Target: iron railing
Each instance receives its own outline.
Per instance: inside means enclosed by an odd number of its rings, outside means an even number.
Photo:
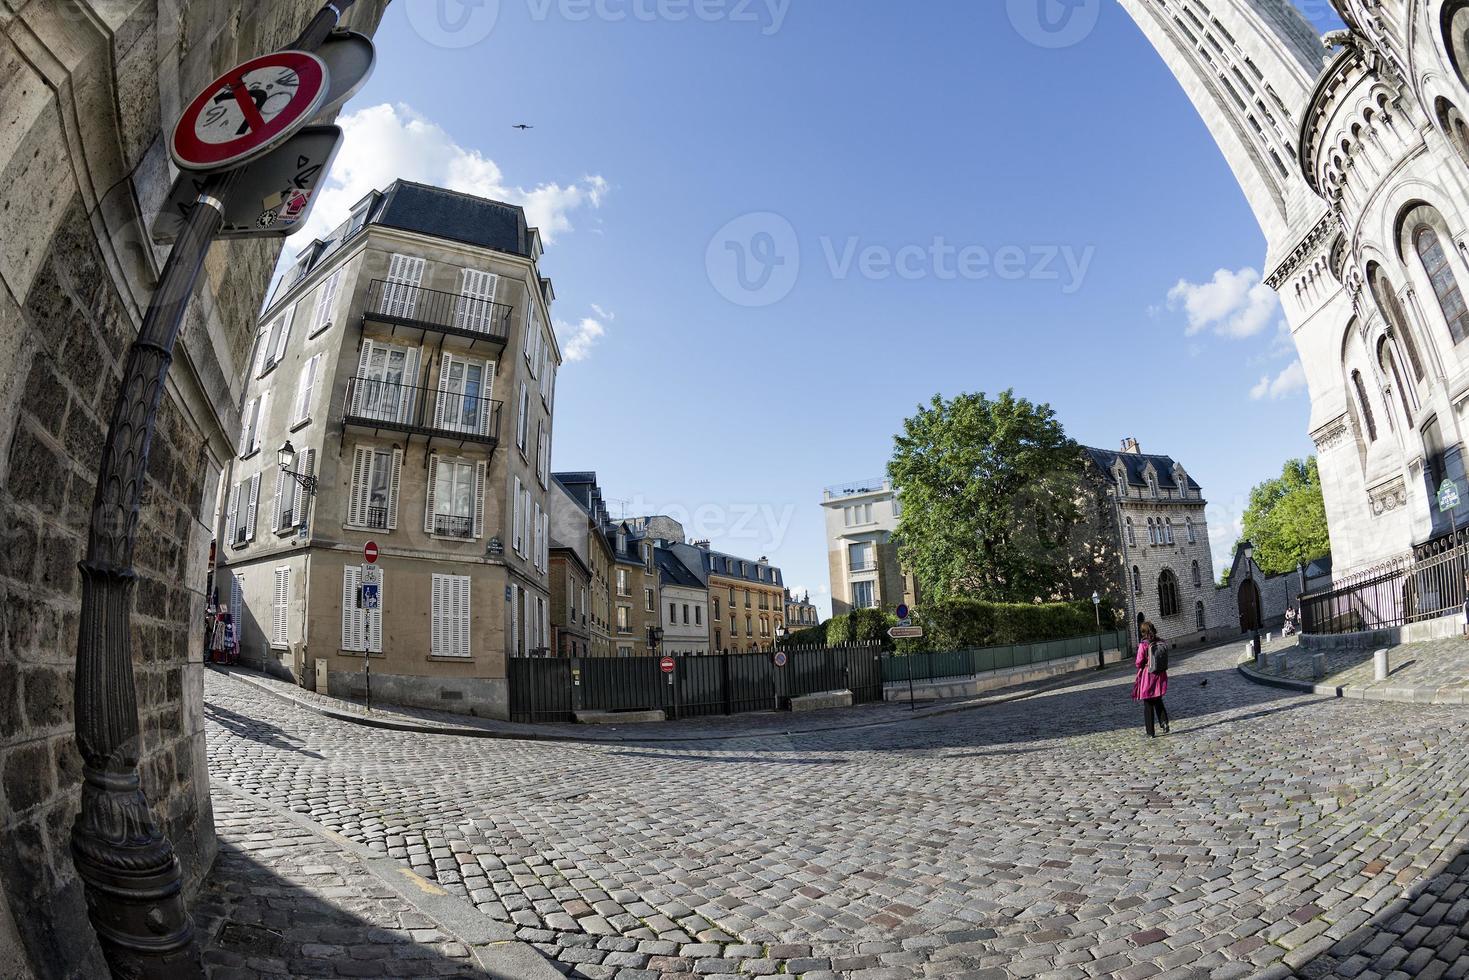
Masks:
[[[386,530],[388,526],[388,507],[370,506],[366,508],[362,526],[368,529],[375,529]]]
[[[433,519],[434,533],[439,536],[469,539],[473,537],[473,519],[446,514],[435,514]]]
[[[1464,608],[1466,576],[1469,571],[1469,543],[1461,538],[1456,544],[1447,537],[1420,547],[1411,555],[1406,555],[1353,574],[1333,583],[1332,588],[1301,596],[1303,631],[1315,634],[1335,634],[1391,628],[1440,617]]]
[[[1086,655],[1094,655],[1100,651],[1128,650],[1129,634],[1126,630],[1087,634],[1055,640],[924,653],[885,653],[883,663],[883,679],[887,682],[973,676],[994,671]]]
[[[433,330],[477,340],[486,340],[503,345],[509,338],[512,307],[486,299],[382,280],[373,280],[369,286],[364,318],[388,324]]]
[[[498,443],[502,404],[497,401],[470,393],[412,386],[396,382],[354,377],[349,382],[344,418],[350,424],[492,444]]]

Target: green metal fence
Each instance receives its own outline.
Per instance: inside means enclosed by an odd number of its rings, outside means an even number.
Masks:
[[[1120,630],[1040,642],[927,653],[885,654],[883,660],[883,682],[963,677],[1090,654],[1095,655],[1098,649],[1113,651],[1121,649],[1128,643],[1128,632]]]

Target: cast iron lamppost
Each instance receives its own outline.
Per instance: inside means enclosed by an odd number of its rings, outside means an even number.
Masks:
[[[293,470],[298,454],[288,439],[278,452],[278,461],[282,475],[292,477],[299,484],[306,495],[315,497],[318,489],[318,479],[313,475],[303,473]]]
[[[76,745],[84,763],[80,807],[70,835],[73,860],[83,884],[89,918],[113,976],[132,980],[189,980],[204,977],[192,919],[183,903],[181,866],[142,789],[138,768],[142,746],[132,662],[131,615],[137,523],[157,413],[180,328],[206,255],[222,223],[224,204],[241,174],[238,169],[208,175],[193,209],[168,258],[136,339],[130,346],[98,470],[85,556],[80,565],[82,591],[74,699]],[[291,49],[315,51],[355,0],[336,0],[319,11]]]
[[[1102,639],[1100,623],[1100,610],[1101,598],[1098,592],[1094,591],[1091,597],[1096,617],[1097,635],[1097,643],[1098,671],[1105,669],[1105,658],[1102,643]]]
[[[1258,661],[1261,652],[1259,635],[1260,605],[1258,590],[1254,583],[1253,544],[1247,539],[1240,543],[1239,549],[1246,561],[1247,580],[1255,597],[1253,605],[1251,620],[1252,638],[1252,652]]]

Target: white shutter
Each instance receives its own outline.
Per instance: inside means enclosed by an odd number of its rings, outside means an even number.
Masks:
[[[269,362],[272,349],[271,341],[272,331],[275,321],[270,321],[259,332],[256,343],[257,347],[254,372],[257,376],[264,373]]]
[[[541,511],[539,502],[535,502],[533,506],[533,547],[532,560],[534,567],[540,568],[541,536]]]
[[[490,273],[472,269],[463,269],[461,275],[461,296],[457,304],[455,325],[461,329],[484,332],[489,329],[492,319],[492,310],[498,278]]]
[[[435,402],[433,425],[434,429],[443,429],[446,414],[452,415],[457,419],[459,414],[446,406],[451,365],[455,362],[451,355],[446,354],[441,357],[440,366],[440,371]],[[454,409],[460,407],[456,405]]]
[[[302,369],[298,389],[297,401],[295,411],[295,423],[299,424],[306,421],[310,418],[312,400],[315,386],[319,377],[320,366],[323,355],[319,353],[308,360]]]
[[[354,460],[347,523],[352,526],[365,526],[369,502],[372,455],[372,449],[368,447],[357,447],[354,451]]]
[[[294,487],[294,498],[291,510],[292,522],[292,527],[304,527],[306,523],[306,506],[309,499],[304,486],[299,480],[292,480]],[[302,456],[303,464],[300,472],[304,477],[314,475],[315,449],[307,449]]]
[[[237,511],[241,488],[240,484],[236,484],[231,487],[227,500],[226,511],[225,544],[234,544],[237,525]]]
[[[521,381],[519,389],[517,425],[517,446],[524,451],[526,446],[528,431],[528,388],[526,382]]]
[[[510,623],[508,635],[510,642],[510,656],[515,656],[519,651],[518,645],[519,633],[519,601],[518,596],[519,586],[512,586],[510,609]]]
[[[247,454],[260,450],[262,434],[265,427],[270,392],[266,391],[259,397],[256,409],[256,413],[251,427],[250,444],[247,448]]]
[[[470,587],[471,581],[468,576],[454,576],[455,589],[454,656],[470,657],[470,628],[471,616]]]
[[[447,617],[449,613],[447,595],[449,576],[434,574],[432,578],[431,611],[431,656],[447,656],[445,639],[447,632]]]
[[[487,477],[487,461],[478,461],[475,466],[475,475],[473,511],[473,535],[476,540],[483,536],[485,508],[485,492]]]
[[[527,488],[522,490],[522,519],[525,525],[525,529],[522,539],[524,549],[521,553],[523,557],[529,557],[530,540],[531,534],[530,525],[532,513],[532,502],[530,490]]]
[[[286,476],[284,472],[278,470],[276,475],[274,499],[272,512],[271,527],[272,532],[277,534],[280,530],[283,511],[284,496],[287,482],[290,478]]]
[[[373,349],[373,342],[364,339],[360,349],[359,363],[353,383],[350,390],[352,403],[349,409],[352,415],[362,416],[366,414],[367,407],[373,404],[373,392],[369,390],[374,386],[366,381],[370,356]]]
[[[241,634],[242,614],[242,583],[237,575],[231,572],[229,605],[231,618],[234,628],[237,641]]]
[[[342,650],[347,651],[360,651],[363,647],[360,629],[361,620],[357,606],[357,598],[360,572],[357,567],[349,564],[344,566],[342,604]]]
[[[285,313],[278,334],[271,357],[271,363],[279,362],[283,357],[288,342],[296,307],[294,303]]]
[[[410,348],[405,357],[403,380],[400,392],[400,401],[397,421],[402,422],[412,422],[415,418],[415,402],[419,378],[420,351],[416,348]]]
[[[313,314],[312,324],[307,336],[314,336],[322,330],[331,325],[331,315],[338,291],[343,270],[339,269],[331,275],[318,291],[316,304]]]
[[[513,505],[512,548],[517,553],[522,553],[522,519],[521,515],[522,507],[521,483],[518,476],[514,478]]]
[[[427,480],[426,501],[424,527],[426,533],[433,534],[435,527],[434,521],[437,495],[436,483],[439,459],[436,453],[429,457]]]
[[[259,490],[261,475],[257,474],[250,478],[249,485],[246,524],[246,541],[254,541],[258,512]]]
[[[543,513],[542,518],[542,534],[541,536],[542,544],[541,567],[543,571],[547,570],[549,566],[549,513]]]
[[[489,435],[491,430],[492,405],[495,361],[485,361],[480,396],[479,431],[480,435]]]
[[[254,441],[254,425],[253,420],[260,400],[256,398],[247,402],[241,418],[241,429],[238,444],[238,454],[242,457],[246,456],[251,452],[251,448]]]
[[[390,258],[387,286],[384,293],[381,311],[393,317],[412,318],[416,312],[417,292],[424,268],[424,259],[394,253]]]
[[[395,449],[392,454],[389,487],[389,496],[387,526],[389,530],[395,530],[397,526],[397,518],[403,455],[402,449]]]
[[[272,646],[285,647],[288,642],[288,615],[290,596],[290,568],[276,568],[274,575],[274,590],[272,610]]]

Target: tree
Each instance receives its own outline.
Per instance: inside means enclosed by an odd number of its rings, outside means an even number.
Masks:
[[[992,401],[984,394],[962,394],[948,401],[937,395],[903,424],[888,471],[902,505],[898,531],[900,561],[915,573],[925,592],[937,599],[963,597],[1006,602],[1030,602],[1071,597],[1070,537],[1081,518],[1083,453],[1065,434],[1049,405],[1037,405],[1006,390]]]
[[[1254,546],[1254,561],[1265,574],[1279,574],[1296,570],[1297,565],[1330,554],[1330,545],[1317,461],[1314,456],[1304,459],[1292,459],[1285,464],[1280,477],[1265,481],[1252,489],[1248,506],[1243,517],[1243,534]]]

